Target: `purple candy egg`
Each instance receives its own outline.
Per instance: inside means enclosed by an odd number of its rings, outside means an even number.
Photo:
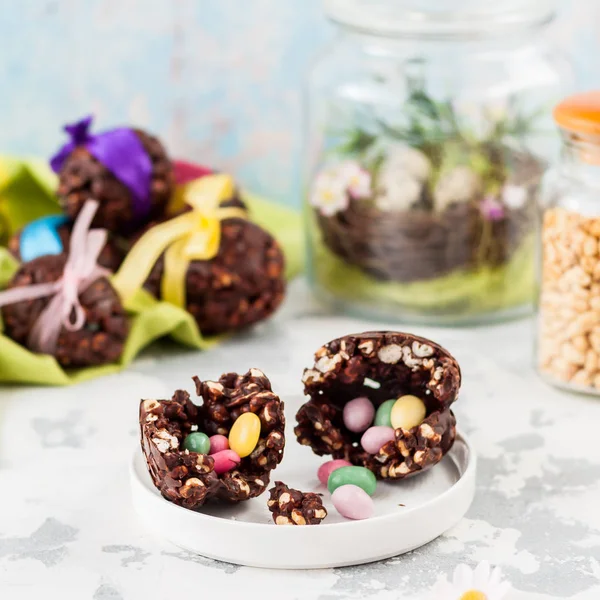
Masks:
[[[329,477],[333,471],[341,467],[348,466],[353,466],[350,462],[343,459],[334,459],[336,460],[331,460],[324,463],[319,467],[317,475],[319,480],[322,484],[326,486],[328,482]]]
[[[343,421],[345,426],[349,431],[357,433],[365,431],[372,424],[375,414],[375,408],[371,401],[366,397],[359,397],[352,400],[345,405],[343,411]]]
[[[361,488],[357,486],[348,484],[350,485],[344,485],[336,489],[331,496],[333,504],[336,509],[343,517],[356,520],[366,519],[372,516],[374,512],[374,503],[371,497]]]
[[[366,430],[361,439],[361,445],[364,450],[370,454],[375,454],[388,442],[395,439],[395,431],[392,427],[382,426],[374,426]]]

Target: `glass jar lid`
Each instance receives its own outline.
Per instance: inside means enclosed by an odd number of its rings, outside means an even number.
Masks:
[[[566,98],[555,107],[553,115],[556,122],[561,128],[574,133],[593,135],[600,135],[600,91],[596,90],[575,94]]]
[[[554,17],[556,0],[324,0],[325,9],[329,18],[341,25],[365,32],[387,35],[444,37],[453,36],[464,36],[477,37],[505,33],[526,27],[545,24]]]

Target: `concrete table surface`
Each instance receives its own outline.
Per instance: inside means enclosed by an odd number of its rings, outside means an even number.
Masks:
[[[121,600],[219,598],[334,599],[341,598],[426,600],[437,578],[451,574],[458,562],[474,565],[482,559],[500,566],[515,588],[507,600],[598,600],[600,589],[600,401],[554,390],[539,380],[532,369],[530,321],[471,329],[445,329],[375,323],[331,315],[312,301],[303,282],[293,284],[285,306],[273,320],[208,352],[194,352],[164,344],[153,347],[125,372],[69,388],[3,387],[0,391],[0,599]],[[313,571],[268,571],[215,562],[183,551],[143,529],[130,504],[128,464],[138,442],[137,411],[141,397],[169,397],[176,388],[192,389],[191,375],[212,379],[227,371],[245,372],[252,365],[264,370],[283,399],[302,395],[301,373],[320,344],[345,333],[390,327],[427,336],[447,347],[461,363],[465,383],[455,409],[459,425],[470,436],[479,456],[477,496],[466,518],[441,538],[405,556],[365,566]]]

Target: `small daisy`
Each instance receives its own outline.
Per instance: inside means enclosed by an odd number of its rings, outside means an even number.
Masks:
[[[364,169],[357,163],[353,161],[345,161],[338,166],[339,174],[347,183],[347,189],[351,196],[356,199],[363,199],[371,196],[371,176],[369,172]]]
[[[487,561],[483,561],[473,570],[464,564],[459,564],[454,571],[452,582],[442,580],[434,589],[434,600],[501,600],[506,597],[511,588],[510,584],[502,579],[500,568],[491,569],[490,565]]]
[[[313,184],[310,200],[310,204],[319,210],[320,213],[325,216],[331,216],[347,208],[349,203],[349,199],[347,187],[347,182],[342,173],[337,170],[329,169],[320,172],[317,176]]]
[[[480,209],[483,216],[486,220],[493,221],[497,221],[502,220],[505,216],[505,211],[504,207],[498,200],[491,196],[486,196],[482,201],[480,205]]]
[[[502,199],[505,205],[514,210],[522,208],[525,204],[527,199],[527,191],[524,187],[511,184],[506,184],[502,191]]]

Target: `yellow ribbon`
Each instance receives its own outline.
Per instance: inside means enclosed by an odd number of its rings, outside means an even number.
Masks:
[[[186,186],[185,199],[193,210],[156,226],[145,233],[133,247],[113,279],[113,283],[124,302],[130,299],[143,285],[156,262],[164,252],[164,268],[161,283],[161,295],[162,299],[177,306],[186,308],[186,274],[191,260],[211,260],[219,251],[221,236],[221,220],[237,217],[246,218],[246,213],[242,208],[220,206],[221,202],[233,195],[234,183],[230,175],[218,174],[203,177],[192,182]]]

